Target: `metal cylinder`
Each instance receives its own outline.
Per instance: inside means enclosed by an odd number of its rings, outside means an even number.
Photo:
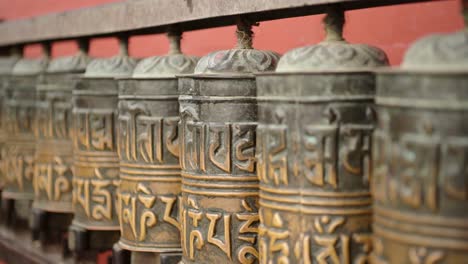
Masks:
[[[64,213],[72,213],[72,181],[73,145],[71,136],[72,134],[72,91],[75,83],[84,71],[89,61],[84,50],[78,54],[71,57],[58,58],[51,61],[45,74],[40,77],[36,95],[37,99],[36,124],[37,124],[36,135],[37,140],[36,147],[36,166],[34,183],[35,197],[33,207],[49,212]]]
[[[35,117],[36,131],[35,174],[33,182],[35,195],[33,205],[33,212],[31,222],[31,228],[33,240],[40,240],[42,245],[66,242],[66,233],[73,217],[72,198],[73,154],[72,131],[72,90],[75,83],[84,71],[89,61],[85,49],[81,49],[75,56],[58,58],[51,60],[45,73],[39,77],[36,95],[36,113]],[[62,248],[66,251],[66,246]]]
[[[197,61],[196,57],[191,57],[181,54],[179,47],[181,34],[169,33],[171,52],[167,55],[148,58],[141,61],[136,67],[133,73],[133,78],[119,80],[119,111],[118,126],[119,132],[120,184],[119,196],[121,236],[119,244],[125,249],[138,252],[180,252],[180,224],[178,220],[180,187],[181,183],[179,159],[179,133],[178,129],[179,117],[178,95],[176,74],[192,73]]]
[[[259,247],[260,263],[367,263],[371,249],[372,203],[369,187],[371,165],[370,160],[373,125],[374,120],[372,108],[375,89],[374,77],[370,67],[388,64],[386,56],[381,50],[367,45],[346,43],[341,34],[344,21],[344,12],[331,9],[325,19],[327,39],[319,44],[295,49],[286,53],[280,60],[275,73],[257,74],[258,95],[257,164],[258,177],[260,182],[260,206]]]
[[[272,52],[254,50],[251,46],[251,29],[241,20],[238,26],[238,48],[230,50],[214,52],[202,58],[197,65],[194,75],[179,77],[180,130],[181,138],[180,146],[182,174],[182,208],[181,212],[183,263],[254,263],[258,261],[257,242],[258,210],[258,183],[255,167],[255,131],[257,123],[256,88],[255,80],[251,72],[273,70],[279,56]]]
[[[5,182],[5,172],[6,174],[5,166],[6,150],[4,147],[4,145],[7,140],[6,122],[5,117],[6,113],[6,105],[7,95],[6,90],[9,85],[9,79],[12,72],[13,68],[16,63],[20,58],[19,54],[12,54],[11,56],[5,57],[0,57],[0,189],[3,189]]]
[[[372,180],[374,203],[374,241],[372,259],[372,263],[399,263],[403,264],[426,263],[464,263],[468,258],[468,177],[467,169],[468,155],[468,48],[468,34],[466,30],[452,35],[437,35],[428,37],[416,42],[406,53],[402,68],[379,72],[377,78],[377,89],[376,100],[378,121],[374,139],[373,159],[374,165]]]
[[[3,198],[18,200],[33,200],[34,196],[33,182],[35,166],[35,141],[36,83],[39,74],[45,70],[48,62],[46,58],[38,59],[21,59],[15,64],[9,84],[6,90],[7,95],[5,112],[6,130],[8,134],[8,139],[5,145],[6,157],[4,165],[6,173],[6,185],[3,194]]]
[[[6,129],[6,108],[7,94],[6,90],[9,85],[9,79],[11,75],[13,68],[16,63],[20,58],[20,54],[14,49],[11,56],[5,57],[0,57],[0,196],[6,182],[6,157],[7,159],[5,144],[7,140],[8,136]],[[13,221],[12,217],[12,207],[13,201],[7,199],[3,199],[0,206],[1,213],[0,214],[0,223],[8,225]]]
[[[126,77],[130,76],[136,63],[134,59],[130,58],[127,53],[127,39],[122,39],[120,55],[111,58],[94,60],[89,63],[83,78],[78,81],[74,88],[72,96],[73,136],[74,143],[73,152],[74,165],[73,186],[73,199],[74,217],[70,231],[71,243],[72,250],[79,249],[110,249],[119,237],[119,229],[117,190],[119,183],[119,161],[117,149],[117,128],[118,86],[115,77]],[[90,239],[87,241],[80,241],[86,238]]]

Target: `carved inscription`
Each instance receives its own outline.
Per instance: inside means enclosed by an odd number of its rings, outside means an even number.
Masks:
[[[440,209],[439,200],[442,196],[452,200],[464,201],[468,200],[468,185],[466,180],[468,171],[466,164],[468,153],[468,138],[454,137],[442,140],[436,136],[419,134],[405,134],[396,141],[390,140],[387,132],[380,130],[376,134],[374,148],[375,155],[374,160],[375,165],[374,174],[374,186],[378,201],[382,203],[389,203],[395,205],[401,204],[409,208],[418,209],[424,209],[435,213]],[[394,171],[389,171],[391,166]]]
[[[257,195],[258,182],[255,173],[256,124],[252,122],[225,123],[221,122],[200,122],[195,108],[188,105],[181,107],[180,138],[180,145],[183,186],[183,200],[180,212],[182,248],[185,262],[202,263],[216,259],[224,263],[258,263],[259,254],[256,246],[259,220]]]
[[[120,192],[121,220],[121,225],[129,225],[132,231],[133,237],[136,241],[144,241],[146,240],[149,229],[156,226],[158,222],[163,221],[171,225],[180,230],[180,225],[177,220],[176,217],[178,209],[177,197],[172,195],[162,196],[157,196],[152,193],[151,189],[140,182],[137,186],[136,194],[127,192]],[[162,207],[164,209],[161,215],[156,214],[156,207]],[[157,206],[159,202],[162,206]]]
[[[337,135],[338,133],[338,127],[333,125],[320,127],[312,126],[308,126],[305,132],[304,141],[305,154],[304,156],[305,176],[313,185],[320,186],[324,186],[328,185],[336,189],[338,184],[337,173],[338,149]]]
[[[312,125],[306,126],[303,137],[303,146],[304,156],[302,162],[302,166],[305,178],[314,186],[319,187],[329,187],[332,189],[337,189],[339,185],[338,165],[342,165],[347,173],[362,177],[362,186],[368,186],[370,177],[370,153],[372,126],[347,124],[342,126],[330,125],[322,125],[318,126]],[[288,153],[287,138],[288,134],[286,126],[280,125],[262,125],[257,130],[258,134],[257,141],[257,168],[260,181],[265,184],[277,186],[288,186],[290,181],[288,177]]]
[[[291,249],[288,242],[290,234],[281,217],[279,213],[275,213],[271,220],[271,227],[266,228],[264,224],[261,224],[259,228],[259,247],[261,263],[264,264],[270,263],[270,261],[275,261],[278,263],[289,263],[289,256],[291,252]],[[264,217],[260,210],[261,222],[265,224],[265,215]]]
[[[119,197],[120,211],[121,244],[144,251],[151,250],[168,250],[168,248],[180,248],[179,198],[180,190],[179,133],[179,118],[174,104],[178,103],[174,100],[162,101],[158,100],[133,98],[126,99],[120,98],[119,103],[119,115],[117,120],[118,136],[118,154],[120,162],[120,172],[121,184]]]
[[[209,124],[198,122],[191,122],[186,122],[184,129],[184,140],[181,151],[185,155],[182,164],[183,168],[190,171],[197,171],[215,173],[235,173],[238,171],[253,173],[255,169],[255,155],[254,151],[255,141],[255,126],[251,124]]]
[[[371,177],[371,153],[373,126],[366,116],[363,106],[337,105],[326,109],[325,119],[315,122],[301,122],[291,125],[286,117],[286,113],[293,110],[289,108],[273,107],[263,109],[268,117],[273,119],[272,123],[259,125],[257,132],[257,165],[260,184],[260,202],[262,206],[260,215],[259,240],[260,262],[265,264],[280,263],[326,264],[359,263],[368,263],[372,244],[369,220],[371,200],[368,190]],[[355,123],[348,119],[352,115],[356,116]]]
[[[300,263],[309,264],[318,263],[327,264],[358,263],[360,264],[369,263],[368,255],[371,251],[372,247],[372,242],[371,235],[367,233],[354,233],[350,235],[340,231],[346,223],[346,218],[340,216],[332,217],[327,215],[321,216],[316,216],[313,221],[313,226],[310,231],[303,231],[296,240],[291,238],[291,232],[288,228],[288,225],[279,212],[273,213],[270,219],[266,219],[262,209],[260,214],[262,223],[267,223],[269,225],[261,224],[259,228],[259,248],[261,264],[276,263]]]
[[[257,159],[258,163],[257,168],[260,181],[278,186],[279,185],[288,185],[287,149],[286,126],[270,126],[269,128],[261,127],[257,128],[258,135],[257,150]]]
[[[23,98],[19,99],[13,98],[9,98],[6,102],[4,115],[5,125],[5,129],[8,136],[8,140],[5,145],[5,149],[1,151],[4,153],[2,161],[2,169],[4,172],[6,184],[6,190],[14,192],[20,191],[24,194],[33,195],[33,185],[35,161],[34,154],[34,142],[31,141],[34,139],[34,121],[35,107],[33,103]]]
[[[190,260],[195,260],[195,256],[197,251],[202,249],[205,245],[210,244],[217,248],[226,255],[227,259],[241,263],[254,263],[258,258],[258,252],[254,246],[258,229],[259,218],[256,210],[244,200],[242,204],[244,210],[237,213],[232,213],[202,209],[194,198],[189,197],[181,213],[182,229],[182,245],[184,251]],[[235,249],[233,245],[239,245]]]
[[[441,251],[436,250],[432,251],[428,250],[427,248],[421,247],[419,248],[410,248],[408,253],[409,259],[411,264],[434,264],[441,263],[442,259],[443,259],[445,254]]]
[[[96,111],[97,112],[79,111],[75,113],[75,123],[76,127],[75,131],[76,135],[74,138],[75,149],[80,150],[110,151],[115,151],[114,126],[114,113],[111,111],[103,110],[102,112]]]
[[[55,157],[53,162],[48,164],[37,164],[35,168],[34,179],[34,188],[36,196],[37,197],[41,196],[44,192],[48,200],[55,201],[60,201],[62,194],[67,193],[71,190],[72,187],[69,178],[71,178],[71,168],[66,164],[63,161],[60,157]]]
[[[47,98],[47,100],[39,102],[35,116],[35,133],[38,138],[59,139],[66,139],[70,138],[71,128],[70,130],[71,114],[71,106],[68,102],[64,102],[65,98],[57,98],[49,96],[53,98]]]
[[[6,130],[10,133],[29,133],[33,134],[35,130],[35,121],[34,121],[36,109],[33,105],[28,104],[14,100],[8,100],[6,106],[6,112],[5,116],[6,126]]]
[[[115,191],[119,184],[119,180],[113,179],[107,176],[103,176],[100,170],[96,167],[95,172],[95,178],[90,179],[74,177],[73,182],[73,203],[75,207],[80,207],[85,212],[86,216],[94,220],[101,221],[113,220],[113,213],[117,207],[115,203]],[[114,172],[106,172],[110,174]]]
[[[444,180],[444,181],[441,187],[450,200],[468,201],[468,138],[463,138],[452,138],[446,141],[447,142],[441,146],[441,176]]]
[[[20,154],[18,150],[11,149],[6,157],[4,163],[6,174],[6,179],[8,183],[16,185],[20,191],[24,191],[28,182],[32,183],[34,175],[34,155],[30,154]]]
[[[119,156],[121,160],[128,161],[139,161],[151,164],[162,164],[166,163],[168,157],[164,157],[165,149],[174,158],[178,158],[179,154],[178,135],[178,118],[164,118],[149,116],[145,111],[138,108],[135,108],[127,113],[119,115],[118,121],[119,125]]]

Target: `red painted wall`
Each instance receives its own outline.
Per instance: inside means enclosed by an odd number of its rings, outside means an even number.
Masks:
[[[350,42],[371,44],[379,47],[386,51],[393,65],[399,64],[408,46],[415,40],[427,34],[438,32],[450,32],[461,29],[463,24],[459,9],[459,1],[453,0],[445,0],[403,5],[373,8],[350,11],[346,13],[347,21],[345,28],[345,36]],[[295,47],[316,43],[322,39],[323,33],[321,22],[323,15],[314,15],[297,18],[293,18],[264,22],[254,29],[256,36],[254,44],[256,48],[273,50],[282,53]],[[0,0],[0,18],[7,19],[25,18],[51,12],[56,12],[120,1],[117,0]],[[186,53],[201,56],[215,50],[233,48],[235,39],[234,32],[234,27],[226,27],[188,32],[184,34],[183,49]],[[132,56],[143,57],[165,53],[167,49],[167,41],[164,35],[134,36],[130,41],[130,52]],[[99,57],[105,57],[114,55],[118,49],[116,40],[111,38],[92,40],[90,54]],[[72,41],[65,41],[53,44],[53,56],[60,56],[73,54],[76,50],[76,44]],[[37,56],[40,52],[37,45],[27,46],[26,55],[32,57]]]

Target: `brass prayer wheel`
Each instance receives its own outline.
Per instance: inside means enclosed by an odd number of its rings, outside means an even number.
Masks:
[[[275,73],[262,73],[257,75],[258,97],[257,168],[260,185],[260,204],[259,249],[260,263],[368,263],[368,255],[371,250],[371,226],[372,220],[369,184],[372,135],[374,118],[372,113],[375,85],[372,67],[385,65],[389,63],[384,52],[377,48],[362,44],[350,44],[343,39],[342,32],[344,21],[344,11],[332,8],[324,19],[326,39],[315,45],[298,48],[287,52],[280,60]]]
[[[85,49],[81,49],[77,55],[69,57],[64,57],[51,60],[45,74],[41,75],[37,88],[36,135],[37,139],[36,148],[36,165],[34,185],[35,196],[33,207],[49,212],[66,213],[72,213],[72,188],[73,144],[71,136],[72,132],[72,91],[75,83],[85,70],[89,60]]]
[[[183,263],[258,263],[257,239],[258,215],[258,183],[255,166],[255,131],[257,124],[256,85],[252,72],[275,70],[279,55],[273,52],[252,49],[252,33],[250,23],[240,19],[238,25],[238,46],[234,49],[214,52],[200,59],[193,75],[179,77],[180,128],[181,140],[180,146],[182,174],[182,208],[181,212]]]
[[[48,62],[48,48],[44,48],[45,56],[38,59],[28,59],[24,58],[18,61],[13,68],[12,73],[6,92],[7,94],[5,112],[6,131],[8,135],[5,145],[5,152],[4,167],[6,174],[6,184],[2,195],[4,198],[18,200],[33,200],[34,196],[33,181],[35,166],[35,138],[36,86],[38,76],[46,69]]]
[[[139,62],[134,70],[132,78],[119,79],[119,107],[118,128],[119,132],[120,184],[119,196],[121,237],[119,243],[123,249],[139,252],[153,252],[157,253],[180,252],[180,224],[178,220],[179,197],[181,190],[181,181],[179,159],[179,136],[178,125],[179,121],[178,82],[175,75],[193,73],[198,58],[187,56],[181,53],[180,46],[181,33],[171,32],[168,36],[170,43],[170,50],[168,55],[146,58]]]
[[[6,155],[6,151],[4,147],[5,141],[6,143],[8,133],[6,131],[5,109],[6,107],[6,90],[8,86],[10,76],[12,72],[13,68],[16,63],[20,58],[20,55],[15,52],[10,56],[0,57],[0,189],[2,189],[5,183],[5,172],[6,174],[5,166],[6,162],[3,160],[7,157]]]
[[[466,263],[468,256],[468,128],[467,124],[468,118],[468,31],[466,30],[450,35],[435,35],[421,39],[411,46],[406,54],[401,68],[378,72],[376,100],[378,119],[374,140],[373,158],[374,166],[372,181],[374,201],[374,237],[372,263],[394,263],[405,264],[428,263]]]
[[[110,248],[119,238],[119,229],[117,190],[119,183],[119,161],[117,147],[118,84],[114,78],[131,76],[136,60],[128,56],[128,39],[122,38],[120,42],[120,54],[112,58],[94,59],[87,66],[84,76],[76,84],[72,92],[73,138],[74,143],[73,150],[74,167],[73,184],[73,199],[74,217],[70,231],[69,241],[71,249],[75,252],[84,250]]]
[[[80,51],[74,56],[58,58],[51,60],[45,73],[39,77],[36,95],[36,114],[35,118],[36,128],[36,138],[35,169],[33,185],[35,194],[30,224],[33,240],[40,240],[41,245],[66,242],[66,233],[73,218],[72,197],[73,155],[72,128],[72,91],[75,83],[84,71],[90,59],[86,55],[87,43],[79,41]]]

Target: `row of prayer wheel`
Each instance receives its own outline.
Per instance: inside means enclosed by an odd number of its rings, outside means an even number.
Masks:
[[[6,226],[30,225],[33,239],[46,243],[66,243],[77,260],[84,261],[90,253],[113,248],[117,264],[127,250],[132,252],[131,263],[142,263],[146,260],[159,259],[160,263],[238,263],[293,264],[332,263],[419,264],[464,263],[468,262],[468,32],[430,36],[415,43],[408,51],[400,68],[376,68],[389,65],[385,53],[378,48],[362,44],[350,44],[343,38],[344,12],[338,7],[330,7],[324,21],[326,39],[318,44],[292,50],[281,56],[273,52],[252,49],[252,22],[244,18],[238,18],[237,45],[234,49],[214,52],[200,59],[182,54],[180,47],[181,33],[172,29],[168,34],[171,49],[167,55],[137,60],[128,56],[127,38],[120,38],[120,54],[110,59],[92,59],[87,56],[87,42],[81,41],[76,56],[48,60],[47,46],[44,59],[21,59],[18,54],[0,59],[2,81],[1,122],[1,171],[3,209]]]

